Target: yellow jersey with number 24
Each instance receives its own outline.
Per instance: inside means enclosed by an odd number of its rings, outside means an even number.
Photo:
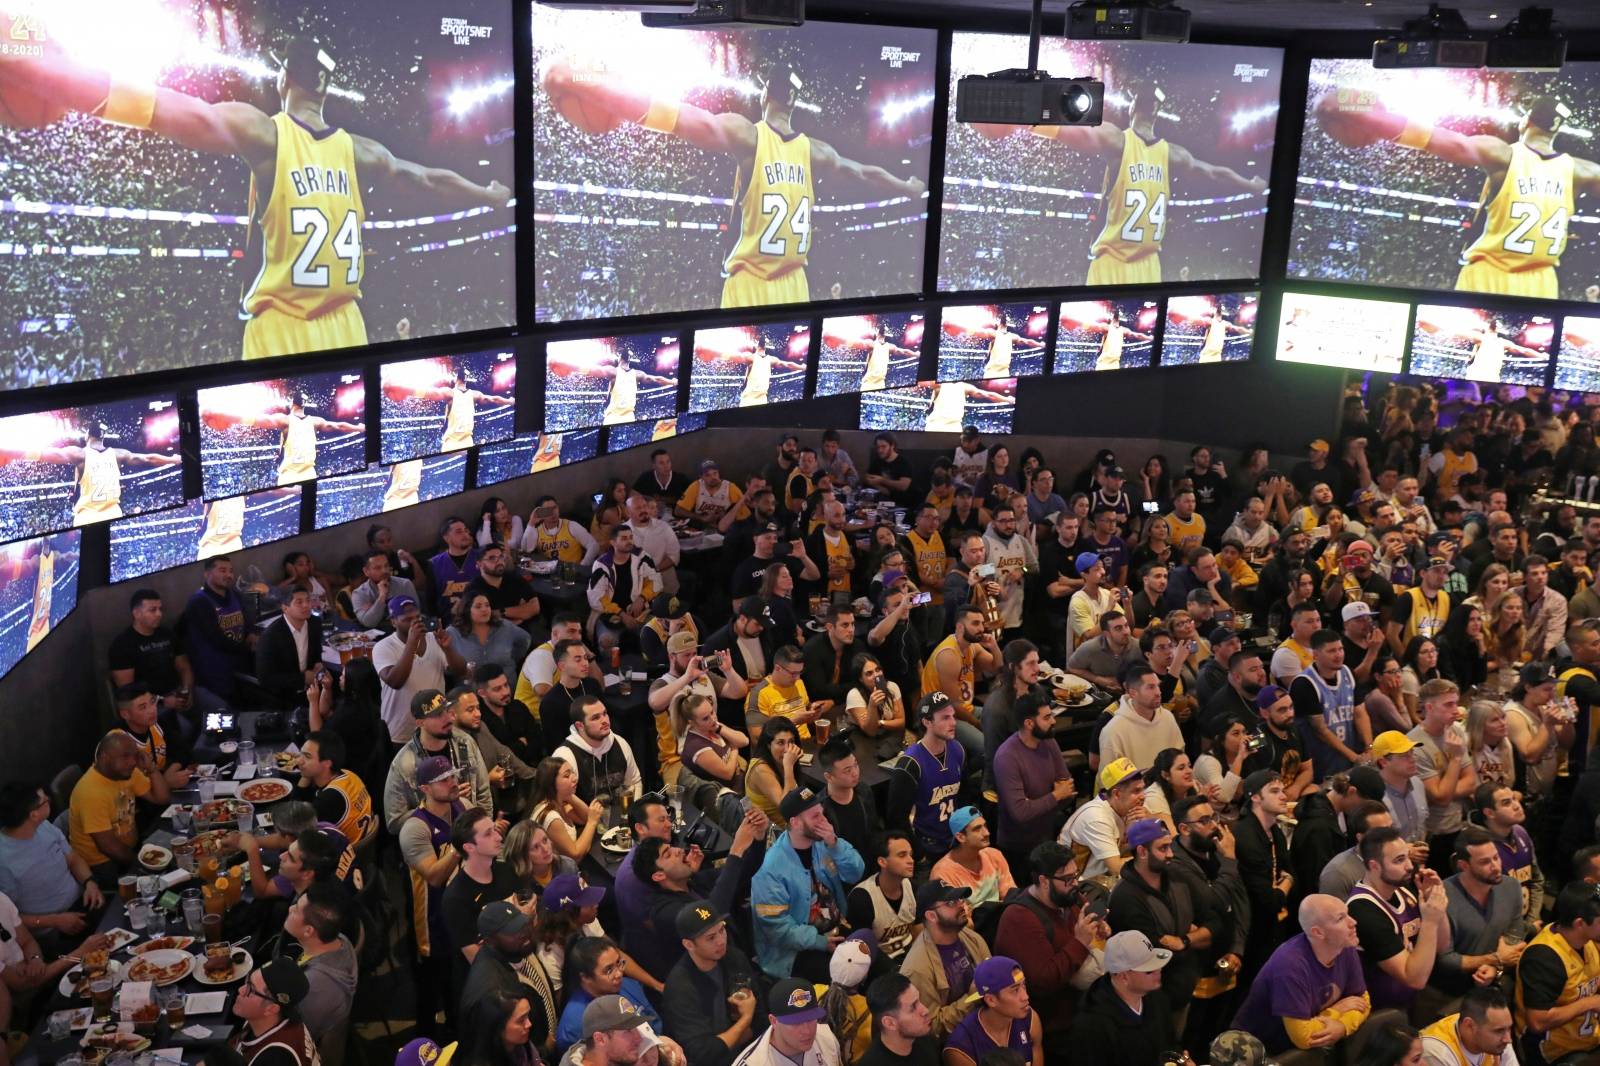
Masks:
[[[1531,271],[1558,266],[1566,243],[1568,224],[1574,209],[1574,158],[1562,152],[1546,157],[1520,142],[1512,145],[1510,164],[1499,188],[1485,206],[1484,233],[1464,252],[1464,263],[1483,263],[1507,272]]]
[[[723,265],[725,275],[747,272],[766,281],[781,277],[806,266],[811,239],[813,200],[811,144],[808,135],[796,133],[785,138],[764,121],[755,122],[757,141],[752,168],[738,196],[739,240]]]
[[[1138,261],[1159,252],[1163,241],[1170,190],[1169,145],[1163,138],[1148,143],[1132,130],[1123,130],[1123,148],[1108,185],[1105,201],[1106,222],[1090,253],[1091,258],[1108,257],[1125,263]]]

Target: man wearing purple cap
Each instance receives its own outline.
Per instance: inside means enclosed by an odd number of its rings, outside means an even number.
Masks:
[[[1282,776],[1293,770],[1292,780],[1285,786],[1285,795],[1292,800],[1297,799],[1313,782],[1313,766],[1304,743],[1294,725],[1294,707],[1288,692],[1277,685],[1268,685],[1260,690],[1255,699],[1261,726],[1257,734],[1261,741],[1260,748],[1246,757],[1244,768],[1247,774],[1261,770],[1271,770]]]
[[[1187,881],[1168,874],[1174,853],[1173,838],[1165,823],[1156,818],[1144,818],[1129,824],[1127,836],[1133,858],[1121,868],[1119,880],[1112,890],[1107,918],[1113,931],[1137,930],[1173,954],[1162,974],[1161,988],[1166,992],[1176,1032],[1183,1033],[1191,1000],[1214,937],[1214,929],[1223,925],[1212,912],[1210,897],[1196,895]]]
[[[1039,1016],[1031,1007],[1023,971],[1015,960],[1004,956],[994,956],[978,964],[974,973],[973,988],[982,1001],[978,1008],[961,1020],[945,1042],[944,1066],[974,1066],[988,1054],[999,1049],[1008,1049],[1017,1053],[1031,1066],[1043,1066],[1044,1050]]]
[[[449,992],[452,969],[451,943],[443,915],[443,889],[459,868],[460,856],[451,843],[451,824],[466,809],[457,792],[458,769],[444,756],[430,756],[417,765],[416,781],[423,798],[401,826],[398,836],[400,851],[408,869],[412,904],[412,928],[416,949],[415,964],[419,1030],[434,1032],[441,998],[448,1018],[453,1021],[455,1002]]]
[[[416,598],[405,595],[392,595],[388,602],[388,614],[396,629],[373,648],[372,663],[383,683],[380,705],[380,712],[392,742],[397,748],[410,740],[417,730],[417,719],[410,714],[411,699],[417,692],[429,689],[442,691],[447,687],[446,670],[461,677],[466,675],[467,667],[446,630],[431,631],[432,623],[422,624]]]

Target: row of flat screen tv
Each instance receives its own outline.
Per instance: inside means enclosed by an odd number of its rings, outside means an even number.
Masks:
[[[1400,373],[1403,365],[1411,375],[1495,384],[1547,387],[1576,392],[1600,392],[1600,316],[1554,315],[1534,305],[1506,309],[1465,305],[1421,303],[1309,293],[1284,292],[1280,311],[1276,355],[1279,360],[1329,366],[1364,372]]]

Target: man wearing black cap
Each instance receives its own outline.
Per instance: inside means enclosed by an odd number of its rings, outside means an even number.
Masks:
[[[923,931],[913,942],[901,967],[901,973],[909,978],[932,1016],[932,1034],[942,1042],[976,1004],[970,994],[975,967],[992,955],[983,938],[971,927],[967,901],[971,893],[969,888],[949,886],[931,879],[921,886],[916,893],[917,912],[923,922]]]
[[[965,754],[963,747],[955,738],[957,721],[954,706],[942,692],[929,692],[919,702],[916,713],[924,735],[895,760],[891,768],[886,812],[888,824],[903,825],[909,822],[920,858],[931,863],[948,852],[953,842],[948,820],[963,781]]]
[[[1195,696],[1202,708],[1206,708],[1212,697],[1229,686],[1229,667],[1235,655],[1241,652],[1242,642],[1238,633],[1227,625],[1216,625],[1205,635],[1213,653],[1202,662],[1196,675]],[[1206,722],[1206,714],[1202,711],[1202,722]]]
[[[246,1066],[315,1066],[320,1061],[313,1039],[300,1019],[299,1006],[309,992],[309,984],[304,972],[290,957],[276,957],[259,966],[248,976],[235,997],[232,1011],[244,1024],[229,1038],[229,1047],[238,1053]]]
[[[674,923],[684,953],[667,977],[661,1003],[662,1019],[683,1048],[689,1061],[697,1066],[730,1066],[736,1055],[767,1027],[768,1017],[759,1011],[756,975],[748,957],[730,942],[726,915],[714,909],[707,901],[696,901],[678,911]]]
[[[734,1061],[737,1066],[840,1066],[841,1060],[837,1038],[828,1026],[819,1024],[826,1017],[812,986],[800,980],[781,980],[774,985],[767,996],[769,1029]]]
[[[633,874],[644,886],[644,920],[624,928],[623,942],[630,955],[651,975],[668,973],[680,958],[682,936],[676,932],[676,919],[683,910],[704,905],[726,914],[733,909],[742,890],[749,884],[749,873],[764,860],[767,819],[759,809],[752,807],[737,827],[726,862],[721,865],[707,899],[700,899],[700,890],[692,885],[699,863],[691,861],[689,850],[653,836],[641,840],[633,851]]]
[[[771,520],[755,527],[751,555],[737,562],[733,569],[730,584],[731,594],[736,598],[754,595],[760,590],[766,570],[773,565],[781,565],[788,568],[798,588],[801,581],[816,581],[822,576],[818,566],[806,555],[802,539],[788,537],[789,531],[777,521]]]
[[[1288,842],[1277,819],[1286,812],[1285,790],[1278,770],[1265,769],[1252,772],[1244,780],[1241,792],[1246,809],[1235,825],[1237,861],[1250,901],[1250,921],[1243,966],[1245,976],[1254,976],[1285,936],[1288,901],[1295,884],[1290,871]]]
[[[506,620],[520,626],[539,615],[540,605],[530,582],[514,569],[510,568],[509,549],[501,544],[491,543],[482,547],[479,554],[477,575],[468,586],[464,594],[468,599],[480,593],[486,597],[494,609],[499,610]]]
[[[732,620],[706,638],[700,646],[700,653],[708,658],[725,650],[731,653],[733,670],[746,681],[754,681],[767,676],[775,648],[771,632],[773,619],[765,603],[757,596],[752,595],[738,601],[736,612]]]
[[[756,957],[763,970],[772,977],[786,977],[795,972],[823,983],[828,981],[831,952],[844,937],[844,909],[848,888],[862,880],[865,868],[861,856],[849,842],[839,838],[821,807],[822,795],[806,787],[787,792],[778,808],[788,827],[766,855],[752,882],[750,899],[755,918]]]

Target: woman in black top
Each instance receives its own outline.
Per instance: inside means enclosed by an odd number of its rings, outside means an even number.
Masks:
[[[1445,626],[1439,642],[1439,668],[1444,677],[1455,682],[1463,690],[1482,684],[1486,678],[1488,658],[1484,630],[1483,611],[1475,605],[1462,604],[1453,611]]]

